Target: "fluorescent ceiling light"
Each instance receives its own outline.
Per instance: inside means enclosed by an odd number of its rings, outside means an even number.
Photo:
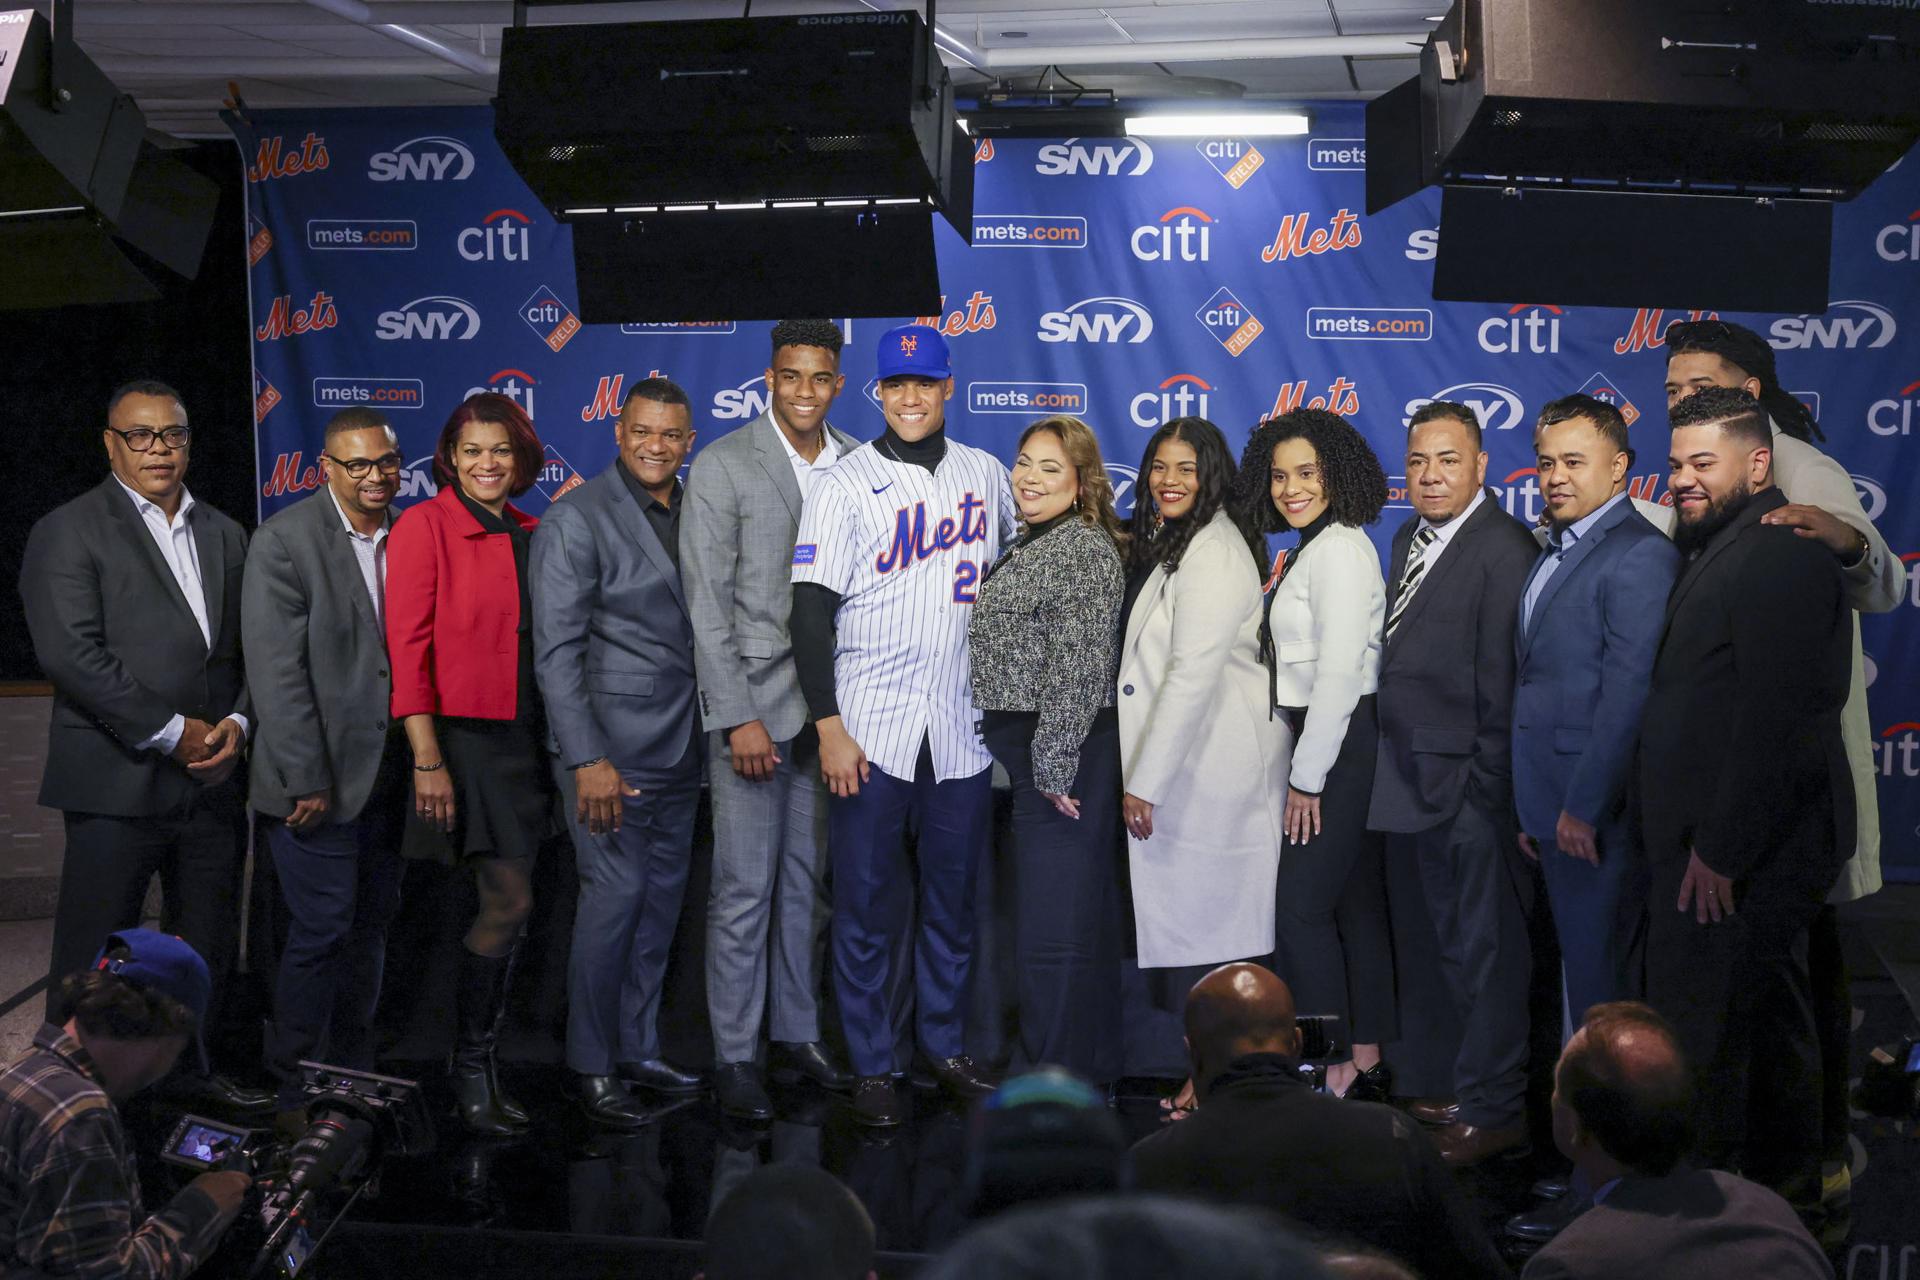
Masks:
[[[1132,136],[1155,137],[1254,136],[1290,136],[1307,134],[1309,127],[1309,117],[1300,113],[1159,113],[1151,115],[1131,116],[1125,118],[1125,133]]]

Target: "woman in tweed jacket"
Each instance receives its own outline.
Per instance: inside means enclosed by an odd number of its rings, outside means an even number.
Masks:
[[[1021,1048],[1025,1062],[1059,1064],[1100,1083],[1119,1076],[1120,891],[1117,851],[1120,757],[1114,703],[1117,627],[1124,586],[1111,486],[1092,429],[1072,416],[1037,421],[1023,433],[1010,479],[1024,532],[990,571],[978,592],[970,623],[973,696],[982,712],[984,741],[1012,784],[1012,865],[1015,894]]]

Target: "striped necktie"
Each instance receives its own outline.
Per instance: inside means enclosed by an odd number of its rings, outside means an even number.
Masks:
[[[1426,566],[1426,552],[1439,535],[1432,526],[1425,526],[1418,531],[1411,544],[1408,560],[1396,592],[1393,608],[1385,624],[1385,638],[1390,639],[1403,616],[1413,595],[1423,578]]]

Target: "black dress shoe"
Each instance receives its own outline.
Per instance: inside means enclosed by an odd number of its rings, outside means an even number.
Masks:
[[[1563,1194],[1525,1212],[1513,1216],[1503,1225],[1506,1236],[1538,1246],[1542,1246],[1554,1239],[1569,1223],[1594,1205],[1588,1196]]]
[[[942,1089],[955,1097],[969,1100],[988,1096],[998,1087],[998,1083],[978,1067],[968,1055],[964,1054],[929,1064],[931,1072]]]
[[[905,1120],[905,1108],[899,1089],[890,1075],[860,1077],[852,1094],[853,1118],[856,1123],[866,1127],[887,1128],[900,1125]]]
[[[775,1042],[771,1043],[769,1053],[769,1075],[774,1082],[783,1085],[793,1085],[805,1078],[826,1089],[844,1093],[852,1089],[855,1079],[852,1073],[839,1065],[820,1042]]]
[[[652,1120],[652,1113],[645,1104],[631,1095],[617,1076],[575,1076],[575,1088],[578,1101],[592,1123],[615,1129],[636,1130],[644,1127]]]
[[[1390,1070],[1383,1061],[1358,1074],[1342,1097],[1352,1100],[1384,1104],[1390,1103],[1392,1075]]]
[[[749,1121],[760,1122],[774,1119],[773,1103],[761,1085],[755,1065],[750,1062],[717,1064],[713,1073],[713,1087],[720,1110],[727,1116]]]
[[[624,1062],[617,1064],[617,1073],[621,1079],[661,1093],[681,1094],[698,1092],[704,1085],[699,1074],[683,1071],[660,1057],[636,1062]]]
[[[1422,1123],[1437,1127],[1446,1127],[1459,1122],[1459,1104],[1456,1098],[1422,1098],[1414,1100],[1407,1105],[1408,1113]]]
[[[164,1095],[177,1101],[248,1115],[269,1113],[276,1110],[277,1097],[274,1091],[249,1088],[223,1076],[181,1073],[168,1077],[161,1090]]]

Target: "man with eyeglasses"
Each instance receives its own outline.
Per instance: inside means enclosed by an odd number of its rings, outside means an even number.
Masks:
[[[215,1010],[221,1003],[236,949],[246,824],[244,798],[233,777],[250,728],[250,705],[240,649],[240,597],[247,538],[238,523],[194,499],[185,486],[193,433],[180,394],[161,382],[142,380],[123,385],[110,396],[102,439],[112,473],[102,483],[38,520],[29,534],[18,585],[37,660],[55,692],[40,804],[63,811],[66,845],[53,933],[51,972],[59,976],[91,966],[101,937],[139,925],[148,883],[158,872],[163,888],[162,929],[188,941],[209,964]],[[191,1076],[173,1082],[197,1101],[246,1109],[265,1105],[270,1098],[216,1077]],[[49,1019],[65,1021],[57,996],[49,996]]]
[[[400,901],[400,835],[411,784],[404,735],[388,714],[391,684],[384,629],[386,542],[403,461],[393,429],[377,410],[349,407],[328,421],[321,458],[325,487],[264,522],[251,542],[243,591],[242,634],[258,723],[251,770],[251,803],[259,813],[288,916],[265,1045],[266,1063],[279,1082],[279,1108],[297,1108],[302,1058],[363,1070],[373,1067],[372,1024],[383,971],[386,931]]]

